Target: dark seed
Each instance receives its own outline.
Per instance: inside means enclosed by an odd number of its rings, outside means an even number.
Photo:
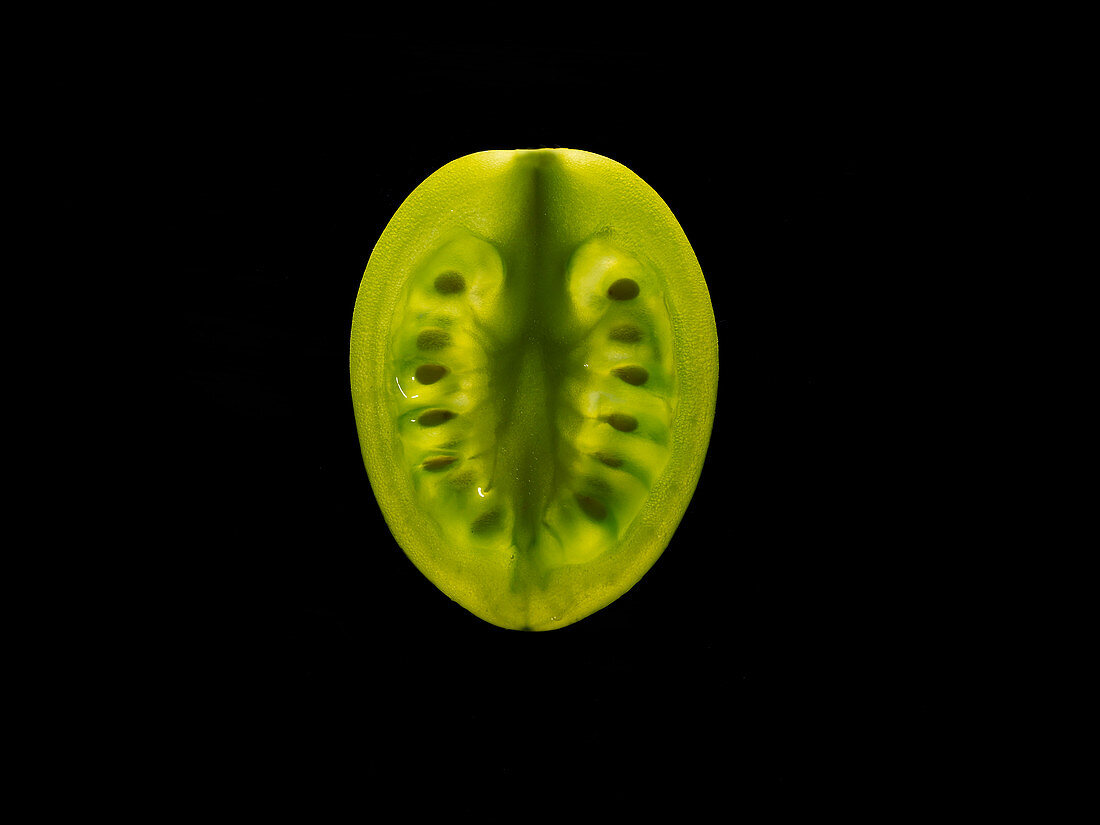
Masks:
[[[609,338],[616,341],[632,343],[640,341],[642,337],[642,330],[633,324],[620,324],[611,328],[609,332]]]
[[[426,385],[434,384],[448,373],[448,369],[442,365],[436,364],[425,364],[417,368],[415,374],[415,380],[420,383]]]
[[[429,328],[420,332],[417,338],[417,344],[418,348],[428,351],[439,350],[449,346],[451,342],[451,336],[447,331],[439,329],[433,329]]]
[[[634,280],[627,278],[616,280],[608,289],[608,294],[611,299],[621,301],[630,300],[636,297],[639,293],[639,286]]]
[[[637,428],[638,424],[637,420],[633,417],[625,414],[615,413],[607,417],[607,422],[615,429],[622,432],[632,432]]]
[[[447,467],[456,462],[458,458],[454,456],[435,456],[424,461],[422,466],[425,470],[432,471],[438,471]]]
[[[449,480],[450,485],[456,489],[464,489],[472,486],[475,480],[473,473],[467,471],[454,474]]]
[[[434,283],[435,289],[442,294],[455,294],[463,292],[466,286],[464,278],[460,273],[453,271],[447,271],[437,276]]]
[[[598,500],[589,496],[582,494],[575,494],[575,498],[578,504],[584,513],[594,520],[601,521],[606,517],[607,513],[606,506]]]
[[[417,420],[422,427],[431,427],[440,425],[456,417],[456,413],[450,410],[442,409],[433,409],[422,413]]]
[[[609,467],[616,468],[621,467],[623,463],[622,459],[610,454],[602,452],[597,452],[593,457],[603,464]]]
[[[585,479],[585,486],[595,492],[600,493],[606,493],[610,492],[610,484],[603,478],[594,476]]]
[[[501,514],[499,510],[492,510],[481,515],[471,523],[471,532],[476,534],[487,532],[496,527],[499,523],[501,518]]]
[[[639,386],[645,384],[649,377],[648,371],[639,366],[625,366],[614,368],[613,373],[622,380],[627,383],[635,386]]]

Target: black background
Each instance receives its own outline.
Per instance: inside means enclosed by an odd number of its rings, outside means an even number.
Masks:
[[[913,719],[921,713],[915,675],[899,668],[897,653],[912,642],[897,609],[917,574],[919,516],[906,508],[905,464],[920,436],[913,417],[923,388],[910,356],[925,241],[937,220],[920,209],[936,182],[928,124],[912,114],[921,102],[921,73],[892,59],[893,41],[812,49],[719,36],[584,37],[528,43],[491,36],[434,41],[377,33],[310,40],[199,36],[149,51],[138,140],[148,168],[157,266],[171,286],[174,330],[184,357],[171,387],[182,415],[171,462],[179,490],[169,559],[186,586],[172,617],[184,645],[178,677],[200,730],[183,757],[193,783],[274,800],[321,779],[320,799],[345,798],[366,814],[387,800],[463,813],[523,813],[552,807],[680,813],[898,804],[890,789],[913,767]],[[441,594],[406,560],[380,516],[360,456],[349,389],[348,345],[355,295],[372,246],[401,202],[433,170],[471,151],[544,146],[577,147],[612,157],[644,178],[676,213],[708,278],[722,353],[720,389],[712,441],[698,490],[665,554],[639,584],[605,610],[558,632],[525,635],[486,625]]]

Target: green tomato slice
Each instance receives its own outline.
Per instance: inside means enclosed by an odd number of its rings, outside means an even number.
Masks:
[[[566,626],[606,606],[631,588],[662,554],[691,500],[705,459],[715,409],[718,369],[717,332],[707,287],[694,251],[669,208],[647,184],[623,165],[591,152],[560,149],[479,152],[453,161],[427,178],[400,206],[371,253],[353,315],[350,364],[354,409],[365,466],[388,527],[411,561],[445,594],[482,619],[505,628],[545,630]]]

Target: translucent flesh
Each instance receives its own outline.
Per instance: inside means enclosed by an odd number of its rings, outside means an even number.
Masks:
[[[717,382],[717,340],[705,282],[683,232],[657,194],[626,168],[594,154],[564,150],[478,153],[449,164],[422,184],[395,215],[371,257],[357,301],[352,343],[353,393],[363,452],[374,490],[393,533],[415,564],[441,589],[480,617],[506,627],[545,629],[562,626],[602,607],[633,585],[662,552],[694,490],[708,441]]]

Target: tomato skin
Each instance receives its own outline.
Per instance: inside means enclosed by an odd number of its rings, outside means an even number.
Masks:
[[[445,594],[485,621],[510,629],[547,630],[566,626],[602,609],[631,588],[659,558],[684,514],[699,479],[713,422],[718,376],[717,333],[706,282],[683,230],[659,196],[634,173],[608,158],[574,149],[479,152],[451,162],[425,180],[401,205],[374,248],[362,280],[353,317],[350,360],[353,401],[363,457],[375,496],[393,535],[411,561]],[[511,292],[529,294],[482,318],[494,336],[521,338],[533,315],[507,311],[525,301],[543,312],[540,290],[552,274],[567,269],[577,249],[606,237],[627,259],[642,261],[660,282],[664,298],[654,305],[667,314],[670,346],[667,391],[674,408],[659,471],[638,500],[637,511],[616,538],[590,557],[567,545],[556,563],[540,562],[519,543],[508,552],[494,552],[456,539],[445,528],[448,515],[429,512],[402,458],[401,433],[394,414],[396,393],[407,394],[393,374],[396,320],[408,314],[408,287],[418,268],[455,238],[474,237],[491,251],[459,252],[486,261],[499,249],[504,270],[516,271],[529,260],[539,265],[512,278]],[[514,425],[510,437],[535,455],[553,416],[547,416],[525,428]],[[626,384],[657,384],[658,369],[630,366],[614,373]],[[612,303],[636,300],[635,280],[625,277],[604,290]],[[546,364],[528,359],[516,371],[515,381],[538,385]],[[606,507],[580,493],[575,498],[588,518],[605,520]],[[446,459],[436,458],[421,465],[433,472],[448,470]],[[629,325],[618,325],[611,337],[633,341]],[[608,417],[609,425],[619,432],[633,416]],[[549,479],[530,481],[540,495],[548,495]],[[459,289],[442,280],[436,290],[447,295]],[[448,370],[433,364],[433,379]],[[583,301],[571,317],[583,317]],[[436,346],[421,336],[421,346]]]

